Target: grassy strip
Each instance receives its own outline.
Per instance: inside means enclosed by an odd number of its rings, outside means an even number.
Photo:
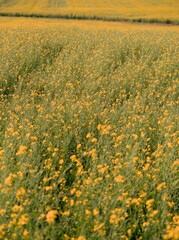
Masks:
[[[94,20],[111,21],[115,22],[122,21],[130,22],[147,23],[155,23],[166,24],[179,25],[179,21],[177,20],[174,21],[169,19],[163,20],[155,18],[149,19],[141,18],[131,19],[121,18],[99,17],[94,15],[94,16],[76,15],[72,14],[68,15],[69,14],[61,15],[55,15],[49,14],[45,15],[41,14],[34,14],[14,13],[5,13],[1,12],[0,15],[0,16],[15,17],[25,17],[44,18],[55,18],[70,19],[89,20]]]

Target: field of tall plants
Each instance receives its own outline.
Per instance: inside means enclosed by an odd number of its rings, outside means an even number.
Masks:
[[[0,0],[0,15],[3,13],[7,15],[9,14],[20,15],[45,16],[52,17],[79,18],[90,18],[113,19],[121,19],[142,21],[165,22],[169,23],[172,22],[179,24],[179,4],[178,0],[152,0],[148,1],[144,0],[106,0],[108,1],[100,0],[14,0]]]
[[[127,240],[144,239],[148,240],[171,239],[177,240],[179,236],[178,193],[178,154],[177,150],[178,132],[178,112],[177,105],[179,28],[172,26],[155,26],[120,23],[108,23],[91,21],[53,20],[0,18],[0,185],[0,239],[41,239],[100,240],[123,239]]]

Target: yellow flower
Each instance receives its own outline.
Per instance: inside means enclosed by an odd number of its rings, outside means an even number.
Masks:
[[[168,230],[166,235],[164,235],[164,239],[168,239],[177,240],[179,239],[179,226],[175,227],[177,228],[173,228],[169,230]]]
[[[70,155],[70,159],[73,161],[76,161],[76,155],[72,155],[71,157]]]
[[[98,139],[94,138],[90,141],[93,142],[97,142],[97,140]]]
[[[146,201],[146,205],[148,206],[152,204],[154,201],[154,199],[150,199]]]
[[[142,139],[145,135],[142,131],[141,134]]]
[[[23,187],[21,188],[17,191],[16,196],[18,200],[20,199],[19,196],[22,196],[26,194],[24,193],[26,193],[24,188]]]
[[[132,159],[133,163],[135,163],[138,159],[138,157],[135,157]]]
[[[43,188],[47,191],[49,191],[53,189],[53,187],[51,186],[46,186]]]
[[[91,137],[91,133],[88,133],[86,136],[86,138],[90,138]]]
[[[120,201],[124,200],[123,199],[123,196],[119,196],[117,200]]]
[[[142,200],[139,198],[134,198],[133,200],[132,198],[131,204],[135,204],[139,206]]]
[[[99,210],[98,209],[94,209],[93,212],[94,217],[95,216],[99,214]]]
[[[86,215],[90,215],[92,213],[87,209],[86,208],[85,213]]]
[[[30,137],[30,133],[27,133],[26,136],[28,139]]]
[[[117,216],[114,214],[113,213],[110,217],[110,218],[109,222],[112,223],[116,222]]]
[[[174,216],[173,218],[173,222],[177,225],[179,225],[179,214],[178,216]]]
[[[158,214],[158,210],[154,210],[150,215],[152,217],[153,217]]]
[[[143,227],[145,227],[149,225],[149,222],[145,222],[141,225],[143,225]]]
[[[74,200],[72,198],[70,201],[70,206],[73,206],[74,204]]]
[[[95,155],[96,149],[93,149],[88,153],[91,154],[92,158],[92,160],[95,160]]]
[[[136,140],[138,137],[138,135],[137,134],[133,134],[134,139]]]
[[[77,192],[76,190],[76,196],[79,197],[80,197],[82,193],[79,189]]]
[[[0,150],[0,156],[2,156],[2,154],[6,151],[4,150]]]
[[[6,210],[4,209],[0,209],[0,215],[4,215],[2,214],[6,213]]]
[[[167,201],[167,204],[172,208],[174,204],[174,202],[171,202]]]
[[[111,129],[111,126],[109,125],[107,126],[102,127],[102,135],[109,134],[109,130]]]
[[[120,175],[116,177],[113,179],[117,182],[119,182],[123,183],[124,181],[124,180],[123,176]]]
[[[153,202],[154,202],[154,199],[150,199],[146,201],[146,206],[149,211],[151,207]]]
[[[18,225],[26,225],[29,219],[28,216],[28,214],[24,214],[19,218]]]
[[[12,185],[11,180],[11,175],[9,175],[5,180],[5,184],[11,186]]]
[[[54,222],[56,218],[58,213],[57,210],[52,210],[48,211],[48,212],[46,216],[46,221],[49,223]]]
[[[102,126],[100,123],[97,127],[98,131],[99,130],[103,127]]]
[[[63,164],[64,160],[62,159],[60,159],[59,162],[60,165]]]
[[[81,144],[78,144],[77,147],[77,151],[81,146]]]
[[[21,145],[19,148],[18,153],[17,151],[16,156],[24,154],[24,151],[28,148],[25,146]]]
[[[62,215],[69,216],[70,215],[70,211],[66,211],[62,212]]]
[[[52,151],[52,149],[53,148],[49,147],[47,149],[48,152]]]
[[[173,148],[172,144],[169,142],[168,141],[168,146],[169,148]]]
[[[23,233],[23,236],[27,236],[28,234],[28,232],[26,228]]]
[[[76,239],[79,240],[85,240],[87,239],[83,236],[80,236]]]
[[[23,209],[22,206],[14,205],[12,208],[13,212],[22,212]]]
[[[157,186],[157,191],[159,191],[163,188],[162,187],[166,188],[165,185],[165,183],[162,183]]]
[[[70,239],[70,237],[66,234],[64,234],[65,239]]]
[[[71,194],[74,194],[76,192],[76,188],[72,188],[74,189],[71,189],[70,193],[71,191]]]
[[[147,165],[146,163],[143,167],[143,170],[146,171],[149,169],[150,165],[148,162]]]
[[[17,236],[16,232],[15,234],[14,232],[12,235],[12,239],[13,237],[15,239]]]

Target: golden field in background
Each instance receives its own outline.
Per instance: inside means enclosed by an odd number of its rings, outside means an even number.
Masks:
[[[131,19],[156,19],[164,21],[168,19],[174,21],[179,21],[179,2],[176,0],[156,0],[158,1],[152,0],[148,1],[144,0],[129,0],[125,1],[119,0],[112,0],[108,1],[100,0],[96,1],[92,0],[54,0],[50,1],[46,0],[19,0],[15,1],[9,0],[0,0],[0,13],[10,13],[31,14],[54,15],[71,15],[91,17],[95,16],[103,18],[108,18]]]

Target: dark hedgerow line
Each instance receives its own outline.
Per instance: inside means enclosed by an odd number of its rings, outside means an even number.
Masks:
[[[43,18],[54,18],[69,19],[88,20],[94,20],[111,21],[115,22],[122,21],[130,22],[147,23],[155,23],[166,24],[179,25],[179,21],[178,20],[174,20],[174,21],[170,19],[162,20],[155,18],[150,19],[140,18],[135,19],[117,18],[103,17],[93,16],[77,15],[71,14],[59,15],[46,14],[48,15],[38,14],[33,14],[15,13],[5,13],[1,12],[0,15],[0,16],[15,17],[24,17]]]

